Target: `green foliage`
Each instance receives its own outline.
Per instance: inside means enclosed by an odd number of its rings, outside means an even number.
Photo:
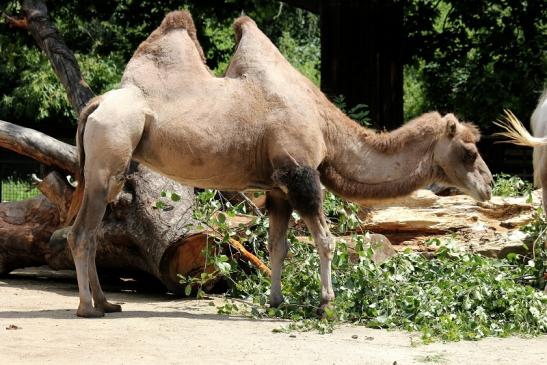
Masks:
[[[379,267],[371,261],[372,250],[362,245],[362,236],[353,236],[359,258],[357,263],[351,263],[347,246],[342,242],[338,243],[333,262],[333,282],[337,296],[328,314],[331,324],[345,322],[381,328],[400,328],[412,331],[420,331],[425,342],[435,339],[449,340],[476,339],[488,336],[505,336],[516,333],[537,334],[547,332],[547,296],[531,287],[520,285],[515,280],[530,273],[534,268],[512,264],[505,260],[494,260],[471,254],[459,252],[452,246],[442,246],[437,257],[430,260],[416,253],[402,253]],[[264,307],[268,285],[252,286],[245,282],[246,278],[237,278],[231,295],[251,300],[250,311],[263,316],[286,318],[298,321],[307,320],[296,327],[317,328],[322,331],[330,329],[324,321],[317,320],[315,310],[319,299],[320,287],[318,273],[318,260],[309,245],[296,242],[292,246],[290,259],[285,266],[283,285],[287,304],[277,309]]]
[[[251,268],[244,262],[221,259],[217,261],[210,256],[208,261],[218,273],[222,271],[231,285],[225,303],[217,308],[220,314],[246,314],[259,318],[266,317],[290,319],[292,323],[275,331],[316,330],[322,333],[329,332],[339,323],[351,323],[382,328],[398,328],[421,332],[423,341],[474,339],[490,336],[505,336],[513,334],[536,334],[547,333],[547,296],[532,287],[520,283],[539,275],[536,265],[522,264],[520,259],[513,257],[503,260],[491,259],[459,250],[454,243],[449,242],[439,247],[435,258],[429,259],[417,253],[407,252],[398,255],[381,265],[376,265],[371,259],[373,252],[364,242],[364,236],[354,234],[351,239],[357,259],[351,259],[350,250],[345,242],[338,242],[333,259],[333,283],[337,297],[332,306],[326,309],[326,319],[317,319],[316,309],[320,299],[319,259],[312,245],[296,240],[294,230],[289,231],[290,251],[284,267],[283,288],[286,303],[277,308],[267,307],[270,284],[269,278]],[[243,203],[235,207],[228,206],[215,191],[205,191],[197,196],[198,206],[196,217],[215,229],[224,238],[216,242],[213,251],[220,252],[227,239],[235,233],[226,222],[226,217],[244,211]],[[267,235],[268,221],[258,216],[251,229],[239,230],[238,237],[263,260],[268,260],[264,247]],[[334,224],[343,211],[354,215],[354,208],[332,196],[326,196],[325,208]],[[183,278],[188,292],[193,290],[188,284],[203,286],[211,278],[206,276],[202,279]],[[219,209],[226,209],[221,216]],[[440,244],[437,239],[432,244]]]
[[[319,38],[315,38],[310,42],[303,43],[304,41],[294,38],[288,31],[284,31],[279,41],[279,49],[289,62],[305,76],[311,80],[316,86],[320,86],[320,49]]]
[[[217,20],[210,18],[205,18],[203,21],[203,26],[204,36],[207,38],[210,45],[205,51],[207,60],[214,60],[216,64],[214,71],[217,76],[222,76],[225,72],[229,64],[235,43],[231,26],[231,22],[229,19]]]
[[[36,196],[40,194],[40,191],[28,181],[11,179],[12,178],[2,181],[0,181],[2,193],[1,195],[2,201],[6,202],[17,201],[25,200]]]
[[[432,109],[455,112],[463,118],[477,122],[483,127],[491,128],[491,121],[495,119],[502,109],[510,109],[524,118],[529,117],[547,80],[547,54],[545,50],[545,40],[547,36],[547,3],[543,1],[527,0],[414,0],[407,4],[405,12],[405,25],[408,36],[407,43],[407,57],[410,63],[423,62],[423,74],[425,110]]]
[[[325,194],[324,199],[323,208],[328,220],[336,230],[336,231],[332,233],[337,233],[341,235],[347,234],[361,230],[362,223],[363,223],[358,214],[360,209],[358,205],[341,199],[332,193],[327,191]]]
[[[504,173],[494,174],[494,185],[492,190],[492,194],[494,195],[506,197],[513,197],[517,196],[530,195],[533,190],[533,185],[529,182],[524,180],[517,176],[512,176]]]
[[[425,86],[423,80],[423,73],[424,63],[420,61],[418,65],[405,65],[404,70],[403,88],[404,94],[403,108],[404,112],[404,120],[408,121],[420,115],[427,110],[427,102],[425,98]]]
[[[349,117],[357,122],[361,125],[365,127],[371,127],[372,125],[370,115],[370,111],[368,105],[364,104],[358,104],[350,108],[348,106],[344,95],[337,95],[332,101],[342,112],[346,113]]]

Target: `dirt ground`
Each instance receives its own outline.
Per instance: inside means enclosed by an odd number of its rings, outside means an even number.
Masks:
[[[101,319],[81,319],[76,317],[77,295],[76,281],[73,272],[52,272],[34,269],[16,272],[0,279],[0,364],[183,364],[344,364],[536,364],[547,364],[547,336],[535,338],[490,338],[475,342],[439,343],[428,345],[415,345],[419,336],[397,331],[378,330],[348,326],[337,329],[333,334],[323,335],[315,333],[273,333],[272,329],[280,327],[284,322],[217,315],[214,307],[209,305],[213,300],[182,300],[135,286],[130,283],[104,285],[108,296],[114,302],[123,304],[123,313],[110,314]]]

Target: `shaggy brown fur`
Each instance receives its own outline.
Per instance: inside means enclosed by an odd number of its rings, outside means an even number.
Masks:
[[[275,171],[272,176],[272,180],[279,186],[284,186],[287,190],[287,197],[290,204],[301,216],[312,216],[320,213],[322,205],[322,193],[318,171],[306,166],[293,166],[295,167],[281,168]]]
[[[435,138],[443,135],[446,130],[446,122],[449,120],[459,123],[456,117],[452,114],[448,114],[443,117],[437,112],[430,112],[413,119],[406,123],[404,128],[400,128],[390,132],[382,132],[378,133],[373,130],[364,128],[352,121],[345,121],[347,127],[352,129],[357,134],[361,136],[365,142],[380,152],[389,153],[394,153],[398,152],[407,145],[428,138]],[[480,139],[480,132],[474,124],[466,122],[460,123],[465,127],[461,130],[460,138],[467,143],[477,143]]]
[[[446,123],[442,118],[440,114],[436,112],[432,112],[423,115],[408,122],[404,127],[391,132],[383,132],[379,133],[369,130],[362,131],[365,142],[382,153],[394,153],[398,152],[403,148],[410,144],[423,140],[425,138],[435,140],[445,133]]]

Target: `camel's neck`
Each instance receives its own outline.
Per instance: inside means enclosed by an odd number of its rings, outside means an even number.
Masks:
[[[440,170],[434,166],[433,148],[440,135],[441,124],[435,120],[441,118],[436,113],[437,118],[433,118],[432,124],[427,121],[414,121],[390,133],[375,133],[369,130],[358,128],[349,120],[330,121],[326,136],[328,155],[321,167],[321,178],[324,185],[331,190],[349,199],[358,200],[362,198],[387,198],[407,195],[417,189],[425,186],[434,181]]]

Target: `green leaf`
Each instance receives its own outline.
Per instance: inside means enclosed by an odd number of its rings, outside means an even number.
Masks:
[[[192,286],[191,284],[187,284],[185,288],[185,292],[184,290],[186,296],[190,296],[192,290]]]

